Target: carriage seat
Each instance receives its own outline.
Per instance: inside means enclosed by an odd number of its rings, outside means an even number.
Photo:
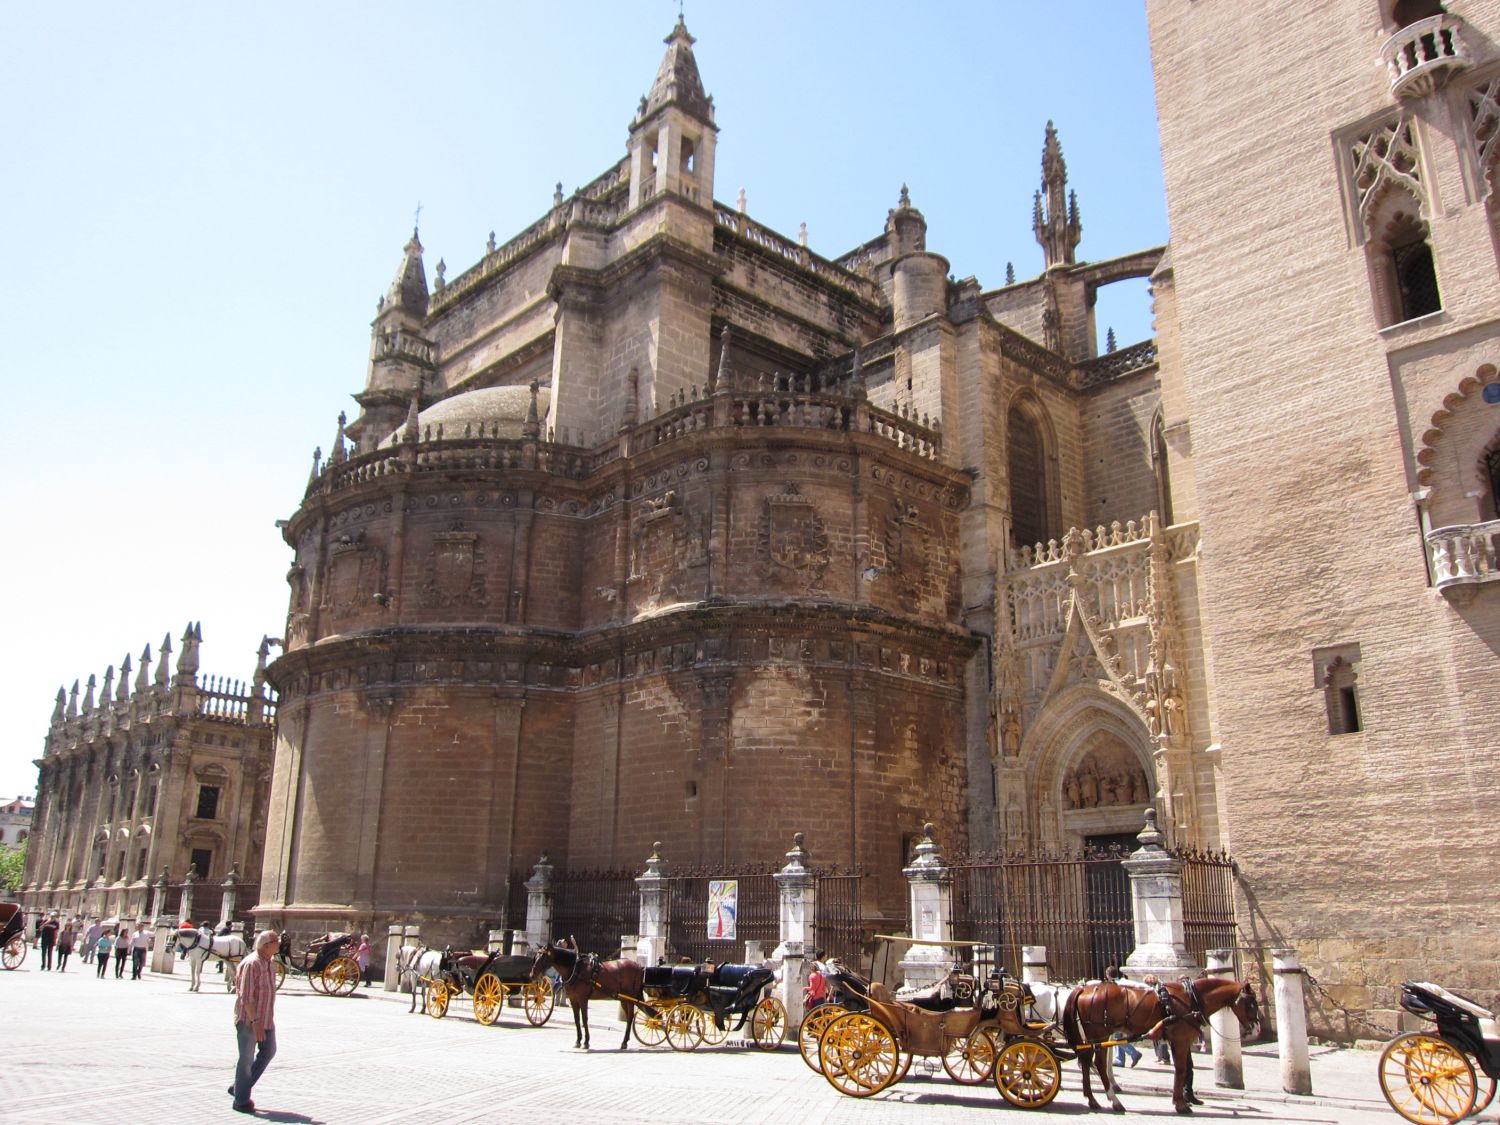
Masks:
[[[497,955],[490,960],[488,971],[493,973],[503,982],[524,981],[529,979],[533,962],[529,957],[513,955]]]
[[[1477,1019],[1481,1037],[1486,1040],[1500,1041],[1500,1024],[1494,1012],[1481,1006],[1475,1001],[1430,982],[1406,982],[1403,988],[1407,990],[1416,990],[1421,1000],[1432,999],[1450,1006]]]
[[[644,987],[674,997],[687,997],[702,990],[708,981],[709,973],[701,965],[674,965],[670,966],[647,966],[644,971]]]
[[[752,974],[765,971],[758,966],[745,964],[720,964],[713,975],[713,984],[737,990]]]

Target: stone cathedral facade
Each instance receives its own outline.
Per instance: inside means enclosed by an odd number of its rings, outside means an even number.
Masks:
[[[778,855],[797,830],[819,858],[874,873],[878,911],[900,916],[907,843],[930,818],[952,848],[1074,846],[1138,830],[1146,804],[1159,799],[1178,842],[1220,842],[1197,625],[1197,513],[1161,415],[1163,363],[1153,342],[1101,353],[1092,313],[1097,289],[1120,279],[1154,277],[1159,311],[1171,314],[1171,271],[1162,247],[1099,263],[1077,258],[1083,228],[1056,131],[1047,125],[1032,223],[1045,260],[1041,275],[996,285],[955,277],[904,186],[866,243],[828,259],[715,198],[716,114],[680,20],[619,157],[570,197],[560,189],[536,222],[451,279],[440,261],[431,284],[415,231],[374,321],[367,379],[284,531],[294,553],[284,653],[267,671],[281,698],[260,913],[286,919],[426,917],[429,935],[465,934],[502,913],[515,876],[544,852],[566,867],[637,866],[659,840],[673,862],[723,866]]]

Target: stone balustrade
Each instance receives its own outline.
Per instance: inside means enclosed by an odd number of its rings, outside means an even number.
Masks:
[[[1426,546],[1433,585],[1447,596],[1472,593],[1475,586],[1500,579],[1500,570],[1497,566],[1496,541],[1500,534],[1500,519],[1477,524],[1448,526],[1434,529],[1426,534]]]
[[[1122,376],[1154,368],[1157,364],[1157,345],[1155,339],[1151,339],[1102,355],[1078,365],[1075,385],[1080,390],[1111,381]]]
[[[1382,60],[1387,69],[1392,94],[1397,97],[1423,97],[1437,89],[1452,71],[1472,66],[1472,57],[1463,37],[1463,21],[1455,15],[1443,14],[1417,21],[1399,30],[1386,41],[1381,50]]]
[[[780,257],[800,269],[869,303],[877,303],[880,295],[878,287],[872,282],[851,272],[847,269],[812,252],[807,248],[754,221],[746,215],[723,204],[716,204],[715,211],[717,225],[750,243]]]

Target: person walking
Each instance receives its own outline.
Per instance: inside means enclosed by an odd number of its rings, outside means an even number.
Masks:
[[[115,966],[114,973],[115,979],[123,979],[123,971],[125,962],[129,955],[131,940],[131,934],[128,926],[121,924],[115,937],[114,946]]]
[[[368,934],[361,934],[355,953],[355,957],[360,969],[362,982],[367,988],[370,984],[370,967],[373,951]]]
[[[73,951],[76,933],[74,921],[70,919],[64,924],[59,932],[56,947],[57,960],[56,967],[59,972],[65,971],[67,960]]]
[[[150,946],[152,936],[145,926],[138,924],[137,929],[131,941],[132,969],[132,980],[141,980],[147,953]]]
[[[50,912],[38,928],[38,943],[41,953],[41,971],[49,971],[52,967],[54,950],[60,926],[56,912]]]
[[[103,930],[102,921],[95,916],[83,934],[83,939],[81,956],[84,963],[92,964],[94,960],[97,942],[100,934]]]
[[[97,965],[97,979],[104,979],[109,965],[114,939],[112,932],[102,927],[100,933],[96,940],[95,950]]]
[[[274,1027],[274,1009],[276,982],[274,960],[279,948],[279,937],[275,931],[265,930],[256,935],[253,955],[243,959],[236,969],[234,1019],[238,1050],[238,1061],[233,1084],[228,1088],[236,1112],[253,1114],[256,1109],[250,1095],[254,1086],[276,1053],[277,1048]]]

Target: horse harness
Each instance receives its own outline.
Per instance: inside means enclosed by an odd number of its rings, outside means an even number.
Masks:
[[[1164,982],[1157,981],[1152,987],[1162,1006],[1163,1016],[1151,1029],[1136,1038],[1146,1037],[1180,1022],[1192,1023],[1201,1033],[1208,1016],[1203,1007],[1201,999],[1193,988],[1191,978],[1185,975],[1178,979],[1187,998],[1185,1005],[1179,1002]]]

